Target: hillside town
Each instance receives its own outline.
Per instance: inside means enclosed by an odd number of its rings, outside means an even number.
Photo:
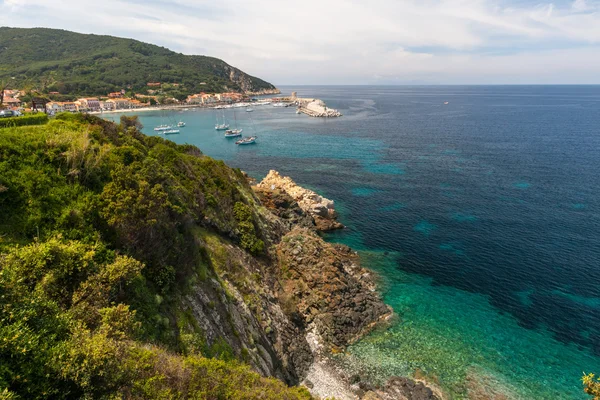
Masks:
[[[190,105],[195,106],[214,106],[234,103],[250,99],[246,95],[234,92],[216,93],[200,93],[189,95],[184,99],[179,99],[166,95],[160,90],[161,82],[148,82],[147,94],[139,94],[127,93],[124,89],[117,92],[108,93],[104,96],[79,98],[71,101],[58,101],[53,99],[61,96],[60,92],[51,92],[44,96],[33,97],[27,95],[25,91],[16,89],[10,89],[4,90],[3,97],[0,101],[0,108],[18,111],[43,111],[49,114],[54,114],[62,112],[106,112],[164,106]]]

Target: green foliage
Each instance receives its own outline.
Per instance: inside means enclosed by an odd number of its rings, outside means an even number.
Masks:
[[[242,247],[254,254],[259,254],[263,253],[265,246],[263,241],[257,237],[256,230],[253,221],[253,216],[252,211],[249,206],[240,202],[236,202],[234,208],[234,213],[235,217],[238,222],[238,228],[240,232],[240,243]]]
[[[247,183],[223,163],[204,156],[196,148],[140,135],[132,118],[117,126],[92,116],[61,114],[46,125],[0,129],[0,314],[0,399],[83,398],[145,398],[310,399],[306,390],[286,387],[281,381],[262,378],[234,359],[234,350],[221,338],[209,344],[191,316],[180,319],[175,303],[177,290],[195,273],[206,279],[212,255],[199,248],[195,232],[199,228],[232,236],[242,231],[242,242],[251,252],[264,246],[257,238],[251,207],[241,202],[246,197]],[[193,326],[186,330],[171,321]]]
[[[88,35],[60,30],[41,28],[27,29],[0,27],[0,48],[2,52],[0,59],[0,79],[16,78],[13,84],[18,87],[33,83],[37,90],[45,93],[56,91],[63,95],[101,95],[127,88],[139,93],[147,93],[147,82],[178,83],[169,92],[180,99],[192,93],[205,92],[221,92],[227,89],[238,90],[249,90],[272,89],[272,85],[257,78],[249,76],[233,68],[221,60],[212,57],[183,55],[161,47],[132,40],[108,36]],[[236,71],[238,75],[248,81],[248,86],[242,88],[239,82],[230,80],[230,71]]]
[[[18,117],[2,118],[0,120],[0,128],[13,127],[23,126],[38,125],[46,124],[48,121],[48,116],[44,113],[37,113],[33,114],[26,114],[22,116]]]
[[[138,117],[139,116],[130,116],[122,115],[120,118],[120,122],[121,128],[125,131],[130,128],[134,128],[138,130],[142,130],[143,126]]]
[[[600,378],[596,378],[594,373],[584,374],[582,380],[584,387],[584,392],[589,395],[593,396],[594,400],[600,400]]]

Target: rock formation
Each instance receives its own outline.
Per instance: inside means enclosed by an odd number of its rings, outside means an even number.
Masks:
[[[283,177],[276,170],[271,170],[269,173],[257,186],[258,191],[264,193],[268,191],[273,192],[280,191],[284,192],[297,202],[298,206],[305,212],[312,216],[318,230],[325,231],[343,228],[343,225],[336,220],[337,216],[333,201],[325,198],[310,190],[300,187],[289,177]]]

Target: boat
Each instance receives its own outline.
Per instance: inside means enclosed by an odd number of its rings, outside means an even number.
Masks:
[[[160,132],[172,129],[174,128],[170,125],[166,125],[164,124],[162,125],[156,126],[154,129],[154,131],[156,131]]]
[[[251,108],[246,108],[246,112],[252,112],[255,111]]]
[[[223,123],[219,124],[218,118],[218,114],[217,117],[217,121],[215,126],[215,130],[219,131],[224,130],[228,130],[230,126],[228,125],[230,124],[225,123],[225,118],[224,111],[222,115],[223,121]]]
[[[226,130],[225,134],[224,135],[226,138],[237,137],[241,136],[242,134],[243,129],[234,129],[232,130]]]
[[[287,107],[287,104],[285,103],[280,102],[279,103],[275,103],[274,102],[273,107]]]
[[[245,145],[254,144],[256,141],[257,136],[249,136],[251,137],[246,137],[239,140],[234,143],[237,145]]]
[[[180,132],[180,130],[178,129],[171,129],[160,132],[166,135],[173,134],[179,134]]]
[[[185,127],[186,125],[186,123],[182,121],[181,121],[177,123],[177,127]]]
[[[448,105],[449,103],[447,100],[445,103],[444,101],[444,105]]]

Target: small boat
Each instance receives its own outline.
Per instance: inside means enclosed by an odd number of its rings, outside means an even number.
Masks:
[[[252,112],[255,111],[251,108],[248,108],[247,107],[246,112]]]
[[[444,105],[448,105],[449,103],[447,100],[445,103],[444,101]]]
[[[250,137],[246,137],[239,140],[234,143],[237,145],[245,145],[254,144],[256,141],[257,136],[252,136]]]
[[[160,132],[166,135],[173,134],[179,134],[180,132],[180,130],[178,129],[171,129]]]
[[[154,128],[154,131],[156,131],[160,132],[169,130],[173,128],[171,125],[159,125]]]
[[[238,137],[242,135],[242,133],[243,129],[234,129],[232,130],[226,130],[224,136],[228,138],[233,137]]]
[[[228,126],[230,125],[225,123],[223,124],[216,124],[215,127],[216,130],[228,130],[230,126]]]
[[[279,103],[275,103],[274,102],[273,107],[287,107],[287,104],[285,103],[280,102]]]
[[[181,121],[177,123],[177,127],[185,127],[186,125],[186,123],[182,121]]]

